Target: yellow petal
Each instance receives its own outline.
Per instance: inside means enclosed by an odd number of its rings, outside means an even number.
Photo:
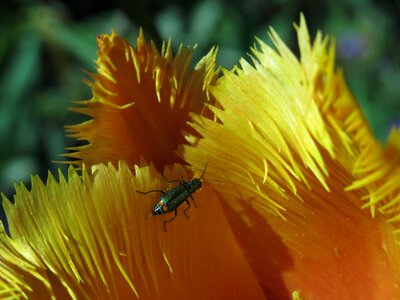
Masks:
[[[379,214],[373,218],[370,211],[361,209],[366,202],[381,209],[385,203],[395,216],[399,199],[399,161],[388,156],[373,137],[359,107],[345,85],[341,71],[334,70],[334,45],[318,33],[312,45],[303,16],[297,29],[301,59],[295,57],[273,30],[271,35],[276,51],[261,42],[253,51],[253,64],[241,59],[240,67],[224,73],[211,91],[222,108],[209,107],[221,122],[215,122],[203,116],[194,115],[192,127],[202,135],[202,139],[187,135],[187,140],[193,142],[192,146],[184,146],[182,151],[184,160],[199,167],[202,161],[208,160],[206,179],[223,181],[212,185],[221,196],[222,204],[234,233],[260,281],[267,296],[279,299],[301,296],[305,299],[394,299],[400,298],[400,254],[393,235],[399,219],[392,219],[392,224],[387,223],[389,214]]]
[[[230,230],[216,194],[206,186],[194,195],[198,209],[193,207],[186,212],[190,218],[186,219],[183,214],[184,205],[178,209],[178,218],[169,224],[165,233],[162,223],[173,215],[147,217],[159,197],[155,194],[141,195],[136,190],[164,189],[168,187],[163,177],[155,171],[154,167],[136,167],[134,176],[125,163],[120,163],[118,170],[111,166],[98,165],[94,169],[94,175],[88,175],[84,170],[82,178],[70,167],[68,180],[61,176],[59,182],[50,175],[47,184],[43,184],[38,177],[33,177],[31,192],[21,185],[16,187],[15,205],[4,199],[12,238],[7,237],[3,230],[0,236],[0,295],[25,299],[133,299],[137,297],[148,299],[159,297],[170,299],[187,299],[194,296],[205,299],[221,299],[233,292],[238,298],[265,299],[257,280],[243,256]],[[178,164],[172,169],[165,172],[167,178],[179,178],[182,169]]]

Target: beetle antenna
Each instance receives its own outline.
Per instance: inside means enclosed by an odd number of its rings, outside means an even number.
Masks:
[[[205,165],[205,167],[203,171],[201,176],[198,178],[201,179],[205,173],[207,167],[208,161],[207,161]]]

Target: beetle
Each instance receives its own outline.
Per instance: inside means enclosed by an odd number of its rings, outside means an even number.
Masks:
[[[149,217],[152,215],[162,215],[174,211],[175,215],[170,219],[164,221],[164,230],[166,233],[166,224],[174,220],[177,216],[177,209],[184,201],[189,205],[184,211],[185,218],[189,218],[185,212],[190,208],[189,196],[191,198],[195,207],[197,207],[192,196],[192,194],[202,187],[202,178],[205,172],[207,167],[207,162],[204,169],[199,178],[194,178],[190,181],[186,181],[182,178],[181,180],[177,180],[169,181],[164,177],[168,183],[173,182],[179,182],[180,184],[166,191],[158,190],[153,190],[145,192],[135,191],[142,194],[148,194],[154,192],[159,192],[163,194],[159,197],[159,201],[154,207],[149,215]]]

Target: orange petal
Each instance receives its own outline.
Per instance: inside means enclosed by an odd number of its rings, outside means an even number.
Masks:
[[[215,81],[219,71],[215,69],[216,52],[214,49],[198,63],[194,70],[190,69],[192,49],[181,47],[174,58],[170,44],[163,45],[161,53],[156,49],[155,44],[146,42],[141,31],[135,49],[126,41],[115,34],[98,36],[97,40],[99,47],[99,57],[97,61],[97,74],[90,74],[95,82],[87,82],[93,92],[93,99],[77,102],[81,107],[72,108],[73,111],[87,115],[91,118],[89,121],[67,127],[68,136],[89,142],[84,145],[70,148],[71,152],[66,155],[79,160],[69,162],[78,166],[83,162],[88,166],[103,162],[112,162],[117,165],[118,160],[123,160],[132,166],[140,161],[141,156],[154,163],[159,171],[166,165],[173,162],[181,161],[174,152],[178,145],[185,142],[181,131],[185,131],[195,134],[192,128],[185,123],[189,120],[188,112],[194,112],[210,116],[210,112],[204,107],[205,102],[215,103],[208,93],[208,86]]]

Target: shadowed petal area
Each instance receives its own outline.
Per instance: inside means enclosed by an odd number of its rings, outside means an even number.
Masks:
[[[68,163],[81,165],[82,161],[88,166],[104,162],[113,162],[116,166],[119,160],[125,160],[130,166],[140,161],[141,155],[148,161],[152,161],[158,170],[162,170],[164,166],[181,160],[174,153],[179,144],[186,143],[181,132],[186,131],[195,134],[192,128],[186,123],[189,119],[188,112],[194,112],[210,116],[210,112],[204,106],[205,102],[214,103],[208,92],[208,86],[215,81],[219,71],[215,69],[216,50],[212,49],[192,70],[190,66],[193,49],[181,46],[174,57],[170,44],[164,44],[160,53],[153,43],[147,43],[142,33],[138,36],[136,48],[114,33],[110,35],[102,35],[97,38],[99,50],[97,64],[97,74],[91,74],[94,82],[87,82],[92,89],[93,97],[87,101],[77,101],[80,107],[71,108],[74,111],[89,116],[91,119],[83,123],[66,127],[69,136],[89,143],[82,146],[72,147],[66,156],[79,159]]]
[[[221,123],[194,114],[192,127],[204,138],[186,137],[193,145],[182,147],[183,159],[200,169],[203,161],[208,160],[206,179],[223,181],[213,186],[218,194],[237,240],[242,247],[267,296],[273,299],[289,299],[301,296],[305,299],[398,299],[400,295],[400,254],[394,233],[398,231],[395,216],[399,214],[399,152],[391,143],[384,150],[373,137],[359,107],[345,85],[341,72],[334,69],[334,45],[318,33],[312,45],[303,16],[297,29],[300,52],[300,60],[295,57],[273,30],[271,35],[276,51],[260,41],[253,51],[253,65],[243,59],[234,71],[226,71],[211,91],[222,108],[211,108]],[[391,209],[391,216],[386,210]]]
[[[98,165],[94,169],[94,175],[89,175],[84,171],[81,177],[70,167],[67,180],[61,176],[59,182],[50,175],[46,185],[37,177],[32,177],[32,190],[28,191],[24,186],[16,186],[15,206],[4,197],[4,205],[7,213],[12,238],[8,237],[3,230],[0,235],[0,296],[22,299],[104,299],[151,299],[161,297],[165,299],[188,299],[194,297],[201,299],[221,299],[229,295],[237,299],[265,299],[258,282],[236,243],[216,195],[207,185],[195,194],[197,209],[192,206],[187,212],[191,219],[183,217],[183,207],[178,208],[178,217],[167,225],[168,231],[164,232],[163,221],[173,215],[147,217],[159,196],[155,194],[141,195],[135,190],[169,189],[164,179],[152,166],[135,167],[135,176],[124,163],[120,163],[118,170],[111,166]],[[181,167],[176,164],[172,170],[166,169],[165,177],[180,178]]]

